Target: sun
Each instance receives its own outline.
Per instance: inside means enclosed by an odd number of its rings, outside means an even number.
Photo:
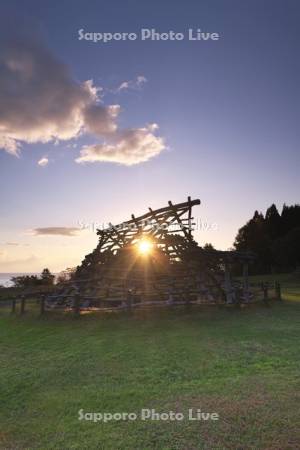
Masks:
[[[137,244],[138,250],[142,255],[146,255],[150,253],[151,252],[153,247],[153,243],[147,239],[141,239]]]

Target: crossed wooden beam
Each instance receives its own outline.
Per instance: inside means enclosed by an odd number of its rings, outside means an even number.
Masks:
[[[100,236],[98,249],[102,252],[108,250],[115,252],[127,245],[135,242],[143,236],[152,238],[167,254],[175,256],[179,251],[178,246],[169,240],[169,236],[175,233],[184,237],[187,242],[193,241],[192,233],[194,222],[193,224],[192,210],[193,206],[201,204],[199,199],[192,200],[188,196],[188,201],[183,203],[174,204],[169,200],[168,206],[154,210],[149,207],[149,211],[143,215],[138,217],[132,214],[130,220],[117,225],[109,224],[109,227],[103,230],[97,230],[97,234]],[[171,229],[174,225],[175,229]]]

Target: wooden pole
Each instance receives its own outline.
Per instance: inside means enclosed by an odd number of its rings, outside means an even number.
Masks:
[[[226,303],[228,304],[232,304],[233,302],[233,297],[231,281],[230,274],[229,265],[226,261],[225,263],[225,274],[224,272],[225,280],[225,285]]]
[[[74,297],[74,302],[73,306],[74,310],[74,315],[77,317],[81,316],[80,315],[80,297],[79,293],[76,293]]]
[[[174,285],[171,285],[168,290],[168,299],[167,301],[169,305],[172,305],[174,302],[174,296],[175,290]]]
[[[248,265],[248,261],[247,261],[243,263],[243,294],[245,302],[249,302],[249,276]]]
[[[40,315],[43,315],[45,312],[45,295],[41,295],[40,300]]]
[[[191,198],[189,195],[188,200],[189,205],[188,216],[188,220],[189,234],[191,238],[192,236],[192,209],[191,202]]]
[[[26,298],[23,294],[21,297],[21,304],[20,313],[22,316],[25,312],[25,308]]]
[[[268,285],[267,283],[263,283],[262,285],[263,293],[263,301],[266,306],[269,306],[269,302],[268,289]]]
[[[279,282],[276,282],[275,285],[276,297],[278,301],[282,301],[281,288],[281,286]]]
[[[130,289],[128,289],[127,293],[127,297],[126,301],[127,305],[127,310],[130,312],[132,308],[132,290]]]

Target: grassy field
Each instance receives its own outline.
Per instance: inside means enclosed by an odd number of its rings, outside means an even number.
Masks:
[[[69,316],[51,314],[40,318],[34,310],[23,317],[13,316],[4,308],[0,308],[0,340],[1,362],[0,387],[0,449],[114,449],[144,450],[149,449],[223,449],[242,450],[253,449],[295,450],[300,448],[299,414],[300,394],[299,332],[300,318],[300,283],[287,276],[282,276],[284,303],[276,302],[269,308],[259,305],[239,310],[213,307],[137,313],[131,317],[123,314],[87,315],[77,320]],[[78,411],[82,409],[86,412],[139,412],[143,408],[154,408],[157,412],[176,411],[186,414],[189,408],[219,413],[219,421],[141,421],[113,421],[105,423],[78,420]]]

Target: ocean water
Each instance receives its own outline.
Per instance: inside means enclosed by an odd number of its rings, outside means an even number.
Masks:
[[[0,273],[0,286],[3,286],[8,287],[12,285],[11,280],[12,277],[27,275],[40,275],[37,273]]]

